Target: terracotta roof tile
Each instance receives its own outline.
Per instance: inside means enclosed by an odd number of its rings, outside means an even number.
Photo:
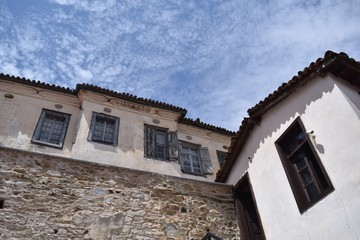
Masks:
[[[145,105],[176,112],[180,113],[180,117],[179,122],[186,124],[195,126],[201,128],[206,129],[217,132],[221,134],[232,136],[234,132],[202,122],[195,120],[190,119],[185,117],[187,110],[183,108],[162,102],[150,99],[144,98],[139,97],[135,95],[123,92],[122,93],[118,92],[108,89],[102,88],[98,86],[90,84],[77,84],[75,89],[66,88],[52,84],[42,82],[14,76],[11,76],[7,74],[0,73],[0,78],[7,81],[14,82],[31,86],[64,93],[76,96],[81,89],[87,90],[126,100],[132,102]]]

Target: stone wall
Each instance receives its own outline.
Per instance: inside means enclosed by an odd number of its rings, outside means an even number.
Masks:
[[[0,148],[0,239],[140,239],[144,240],[165,239],[179,240],[184,239],[200,239],[205,235],[208,228],[215,234],[224,239],[239,239],[237,223],[232,195],[231,186],[184,179],[157,174],[91,163],[51,156],[4,148]]]

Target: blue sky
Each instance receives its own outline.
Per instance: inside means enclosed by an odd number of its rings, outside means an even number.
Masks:
[[[187,117],[198,118],[207,123],[236,131],[247,110],[316,59],[323,56],[326,50],[341,51],[345,52],[351,57],[360,60],[360,0],[307,0],[303,1],[289,0],[259,1],[237,0],[185,0],[130,0],[126,1],[106,0],[0,0],[0,72],[42,81],[72,88],[78,83],[89,83],[121,92],[127,92],[138,96],[165,102],[188,109]]]

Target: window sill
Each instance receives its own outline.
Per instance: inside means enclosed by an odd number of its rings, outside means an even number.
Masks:
[[[34,144],[44,146],[58,149],[62,150],[63,149],[63,145],[51,144],[51,143],[34,140],[31,140],[31,143]]]
[[[207,178],[207,175],[202,173],[187,172],[182,170],[180,171],[184,174],[197,176]]]

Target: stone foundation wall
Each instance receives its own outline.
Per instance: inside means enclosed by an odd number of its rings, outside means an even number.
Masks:
[[[158,239],[171,239],[175,240],[188,239],[200,240],[206,233],[207,229],[224,239],[239,239],[237,223],[232,195],[231,186],[184,179],[156,174],[56,157],[4,148],[0,148],[0,239],[122,239],[126,240],[133,239],[151,240]]]

